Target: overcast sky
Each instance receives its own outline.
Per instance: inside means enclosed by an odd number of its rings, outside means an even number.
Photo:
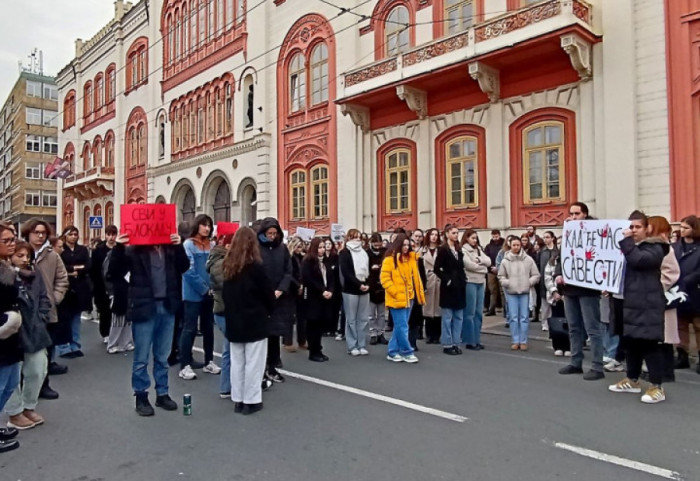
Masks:
[[[114,0],[1,0],[2,10],[0,14],[0,109],[19,75],[18,60],[27,65],[29,53],[35,48],[43,51],[44,65],[44,73],[53,76],[75,56],[75,38],[89,39],[94,35],[114,16]]]

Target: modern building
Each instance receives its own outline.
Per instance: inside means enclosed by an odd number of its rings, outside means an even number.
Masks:
[[[57,182],[44,176],[45,165],[54,161],[58,152],[58,91],[54,78],[23,70],[0,111],[0,220],[10,223],[20,228],[22,223],[31,218],[36,217],[56,226],[57,196]]]
[[[297,0],[168,0],[127,4],[117,1],[115,19],[92,40],[78,45],[75,58],[58,76],[65,112],[78,112],[64,117],[60,149],[67,156],[83,152],[73,178],[67,180],[64,218],[84,226],[86,215],[109,202],[164,202],[177,204],[181,221],[205,212],[218,220],[248,222],[271,214],[291,231],[303,226],[328,234],[332,222],[368,231],[456,224],[484,229],[561,225],[571,201],[585,201],[598,217],[624,217],[635,207],[675,219],[698,210],[699,153],[695,152],[694,21],[700,2],[641,0],[392,0],[301,2]],[[109,132],[116,141],[111,179],[90,160]],[[110,76],[112,107],[95,97]]]

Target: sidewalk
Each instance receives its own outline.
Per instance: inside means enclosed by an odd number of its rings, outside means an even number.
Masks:
[[[510,336],[510,332],[509,329],[505,328],[505,318],[500,314],[498,313],[494,316],[483,316],[482,333],[504,336]],[[530,329],[528,339],[540,341],[549,342],[549,337],[547,332],[541,330],[541,323],[537,322],[530,322]]]

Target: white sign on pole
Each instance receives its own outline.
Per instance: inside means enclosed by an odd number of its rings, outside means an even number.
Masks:
[[[624,274],[625,258],[618,244],[623,238],[623,231],[629,227],[630,222],[626,220],[583,220],[583,221],[566,221],[562,232],[561,251],[562,274],[567,284],[613,293],[621,293]]]
[[[339,242],[343,240],[345,235],[345,231],[342,224],[331,224],[331,239],[335,242]]]
[[[298,227],[295,235],[299,237],[302,241],[309,242],[314,238],[316,231],[315,229],[311,229],[302,227]]]

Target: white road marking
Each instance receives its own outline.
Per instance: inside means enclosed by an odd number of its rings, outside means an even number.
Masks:
[[[290,371],[279,369],[278,371],[286,376],[320,385],[326,387],[384,402],[445,419],[455,422],[463,423],[469,419],[467,417],[428,407],[406,401],[348,386],[301,374],[295,373]],[[195,346],[192,351],[203,353],[203,349]],[[221,357],[220,353],[214,352],[215,357]]]
[[[646,473],[667,479],[682,481],[681,475],[677,472],[640,462],[600,452],[560,442],[554,442],[553,445],[558,448],[586,457]]]

